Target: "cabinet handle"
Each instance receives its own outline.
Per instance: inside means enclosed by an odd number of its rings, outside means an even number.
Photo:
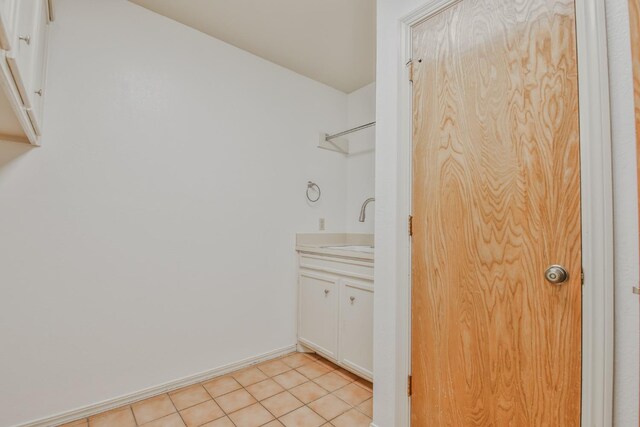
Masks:
[[[39,88],[39,90],[33,92],[36,94],[41,97],[43,93],[41,88],[40,90]]]
[[[28,45],[30,45],[30,36],[21,36],[20,35],[19,40],[23,41]]]
[[[354,304],[355,298],[354,296],[351,296],[350,299],[352,305]]]
[[[330,291],[327,289],[324,290],[325,296],[327,296],[328,295]]]

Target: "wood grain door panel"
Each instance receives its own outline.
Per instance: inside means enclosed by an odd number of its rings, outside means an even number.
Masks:
[[[413,114],[412,363],[413,388],[411,426],[576,426],[580,424],[581,380],[581,248],[578,92],[574,3],[568,0],[463,0],[413,27]],[[562,264],[570,273],[569,281],[559,287],[544,280],[544,270],[551,264]]]

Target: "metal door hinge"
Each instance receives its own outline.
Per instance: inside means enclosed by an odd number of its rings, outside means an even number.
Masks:
[[[410,375],[408,376],[407,389],[407,395],[410,397],[412,394],[412,376]]]
[[[409,82],[413,83],[414,71],[414,67],[413,60],[410,60],[405,64],[408,69],[408,78]]]
[[[409,236],[412,236],[413,234],[413,216],[411,215],[409,215],[408,220],[408,232]]]
[[[584,285],[584,272],[582,268],[581,271],[581,285]]]
[[[633,287],[632,290],[633,293],[637,295],[640,295],[640,288],[638,287]]]

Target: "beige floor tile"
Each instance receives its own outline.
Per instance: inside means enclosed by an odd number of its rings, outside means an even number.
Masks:
[[[225,376],[208,381],[203,383],[202,385],[213,398],[223,395],[242,388],[242,387],[233,377],[229,376]]]
[[[295,353],[285,357],[280,360],[292,368],[296,368],[310,362],[310,361],[315,360],[304,353]]]
[[[206,424],[201,427],[235,427],[233,423],[229,418],[225,416],[225,417],[219,419]]]
[[[277,383],[271,379],[263,381],[247,387],[246,390],[251,394],[259,401],[263,400],[281,392],[285,389]]]
[[[331,423],[336,427],[369,427],[372,420],[368,417],[356,410],[354,409],[349,411],[332,420]]]
[[[125,407],[112,410],[89,418],[89,427],[135,427],[137,424],[130,407]]]
[[[260,404],[258,403],[242,409],[229,415],[229,417],[237,427],[256,427],[261,426],[274,419],[273,415]]]
[[[303,403],[296,398],[290,393],[286,391],[283,392],[262,401],[262,405],[277,418],[282,416],[304,405]]]
[[[141,427],[186,427],[182,419],[179,414],[175,413],[170,415],[169,415],[142,425]]]
[[[272,377],[283,373],[292,369],[291,367],[279,360],[274,360],[265,362],[257,366],[261,371],[269,377]]]
[[[334,372],[330,372],[326,374],[316,378],[313,381],[328,391],[332,392],[345,386],[351,382]]]
[[[255,367],[252,367],[230,374],[244,387],[260,382],[268,378],[262,371]]]
[[[272,379],[286,389],[292,388],[308,381],[306,377],[295,370],[292,370],[274,377]]]
[[[206,423],[222,417],[226,414],[224,412],[213,400],[209,400],[181,411],[180,414],[188,427],[194,427],[202,425]]]
[[[211,397],[201,384],[198,384],[178,390],[168,393],[177,410],[181,410],[206,401],[211,399]]]
[[[176,412],[176,410],[171,400],[167,394],[163,394],[158,396],[133,404],[132,409],[138,424],[144,424]]]
[[[301,401],[306,404],[313,401],[318,399],[323,396],[327,394],[328,392],[317,384],[311,381],[305,383],[295,387],[288,391]]]
[[[59,426],[60,427],[87,427],[88,425],[88,419],[81,419],[83,420],[78,420]]]
[[[327,420],[330,420],[353,408],[352,406],[333,395],[330,394],[308,404],[309,407]]]
[[[357,406],[356,410],[357,409],[364,414],[371,418],[373,415],[373,399],[369,399]]]
[[[224,395],[217,398],[215,400],[222,409],[228,414],[229,414],[245,407],[253,404],[257,402],[255,398],[249,394],[246,390],[242,389]]]
[[[76,421],[59,427],[170,427],[369,427],[373,411],[373,384],[349,372],[316,354],[292,353],[281,358],[250,367],[231,374],[142,401],[128,407],[120,408],[83,420]]]
[[[372,393],[369,391],[353,383],[352,383],[334,392],[333,394],[353,406],[356,406],[372,397]]]
[[[307,407],[304,406],[280,418],[280,422],[286,426],[284,427],[318,427],[327,422],[320,416]]]
[[[330,369],[316,362],[312,362],[301,366],[295,369],[309,379],[314,379],[331,371]]]

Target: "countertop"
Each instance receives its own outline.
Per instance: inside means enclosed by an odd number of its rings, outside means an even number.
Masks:
[[[300,252],[343,257],[354,258],[369,261],[374,261],[374,252],[366,252],[350,249],[345,249],[335,248],[335,246],[362,246],[373,247],[374,242],[373,235],[369,234],[329,233],[306,233],[304,234],[297,234],[296,239],[296,250]],[[326,246],[332,246],[331,248]]]

